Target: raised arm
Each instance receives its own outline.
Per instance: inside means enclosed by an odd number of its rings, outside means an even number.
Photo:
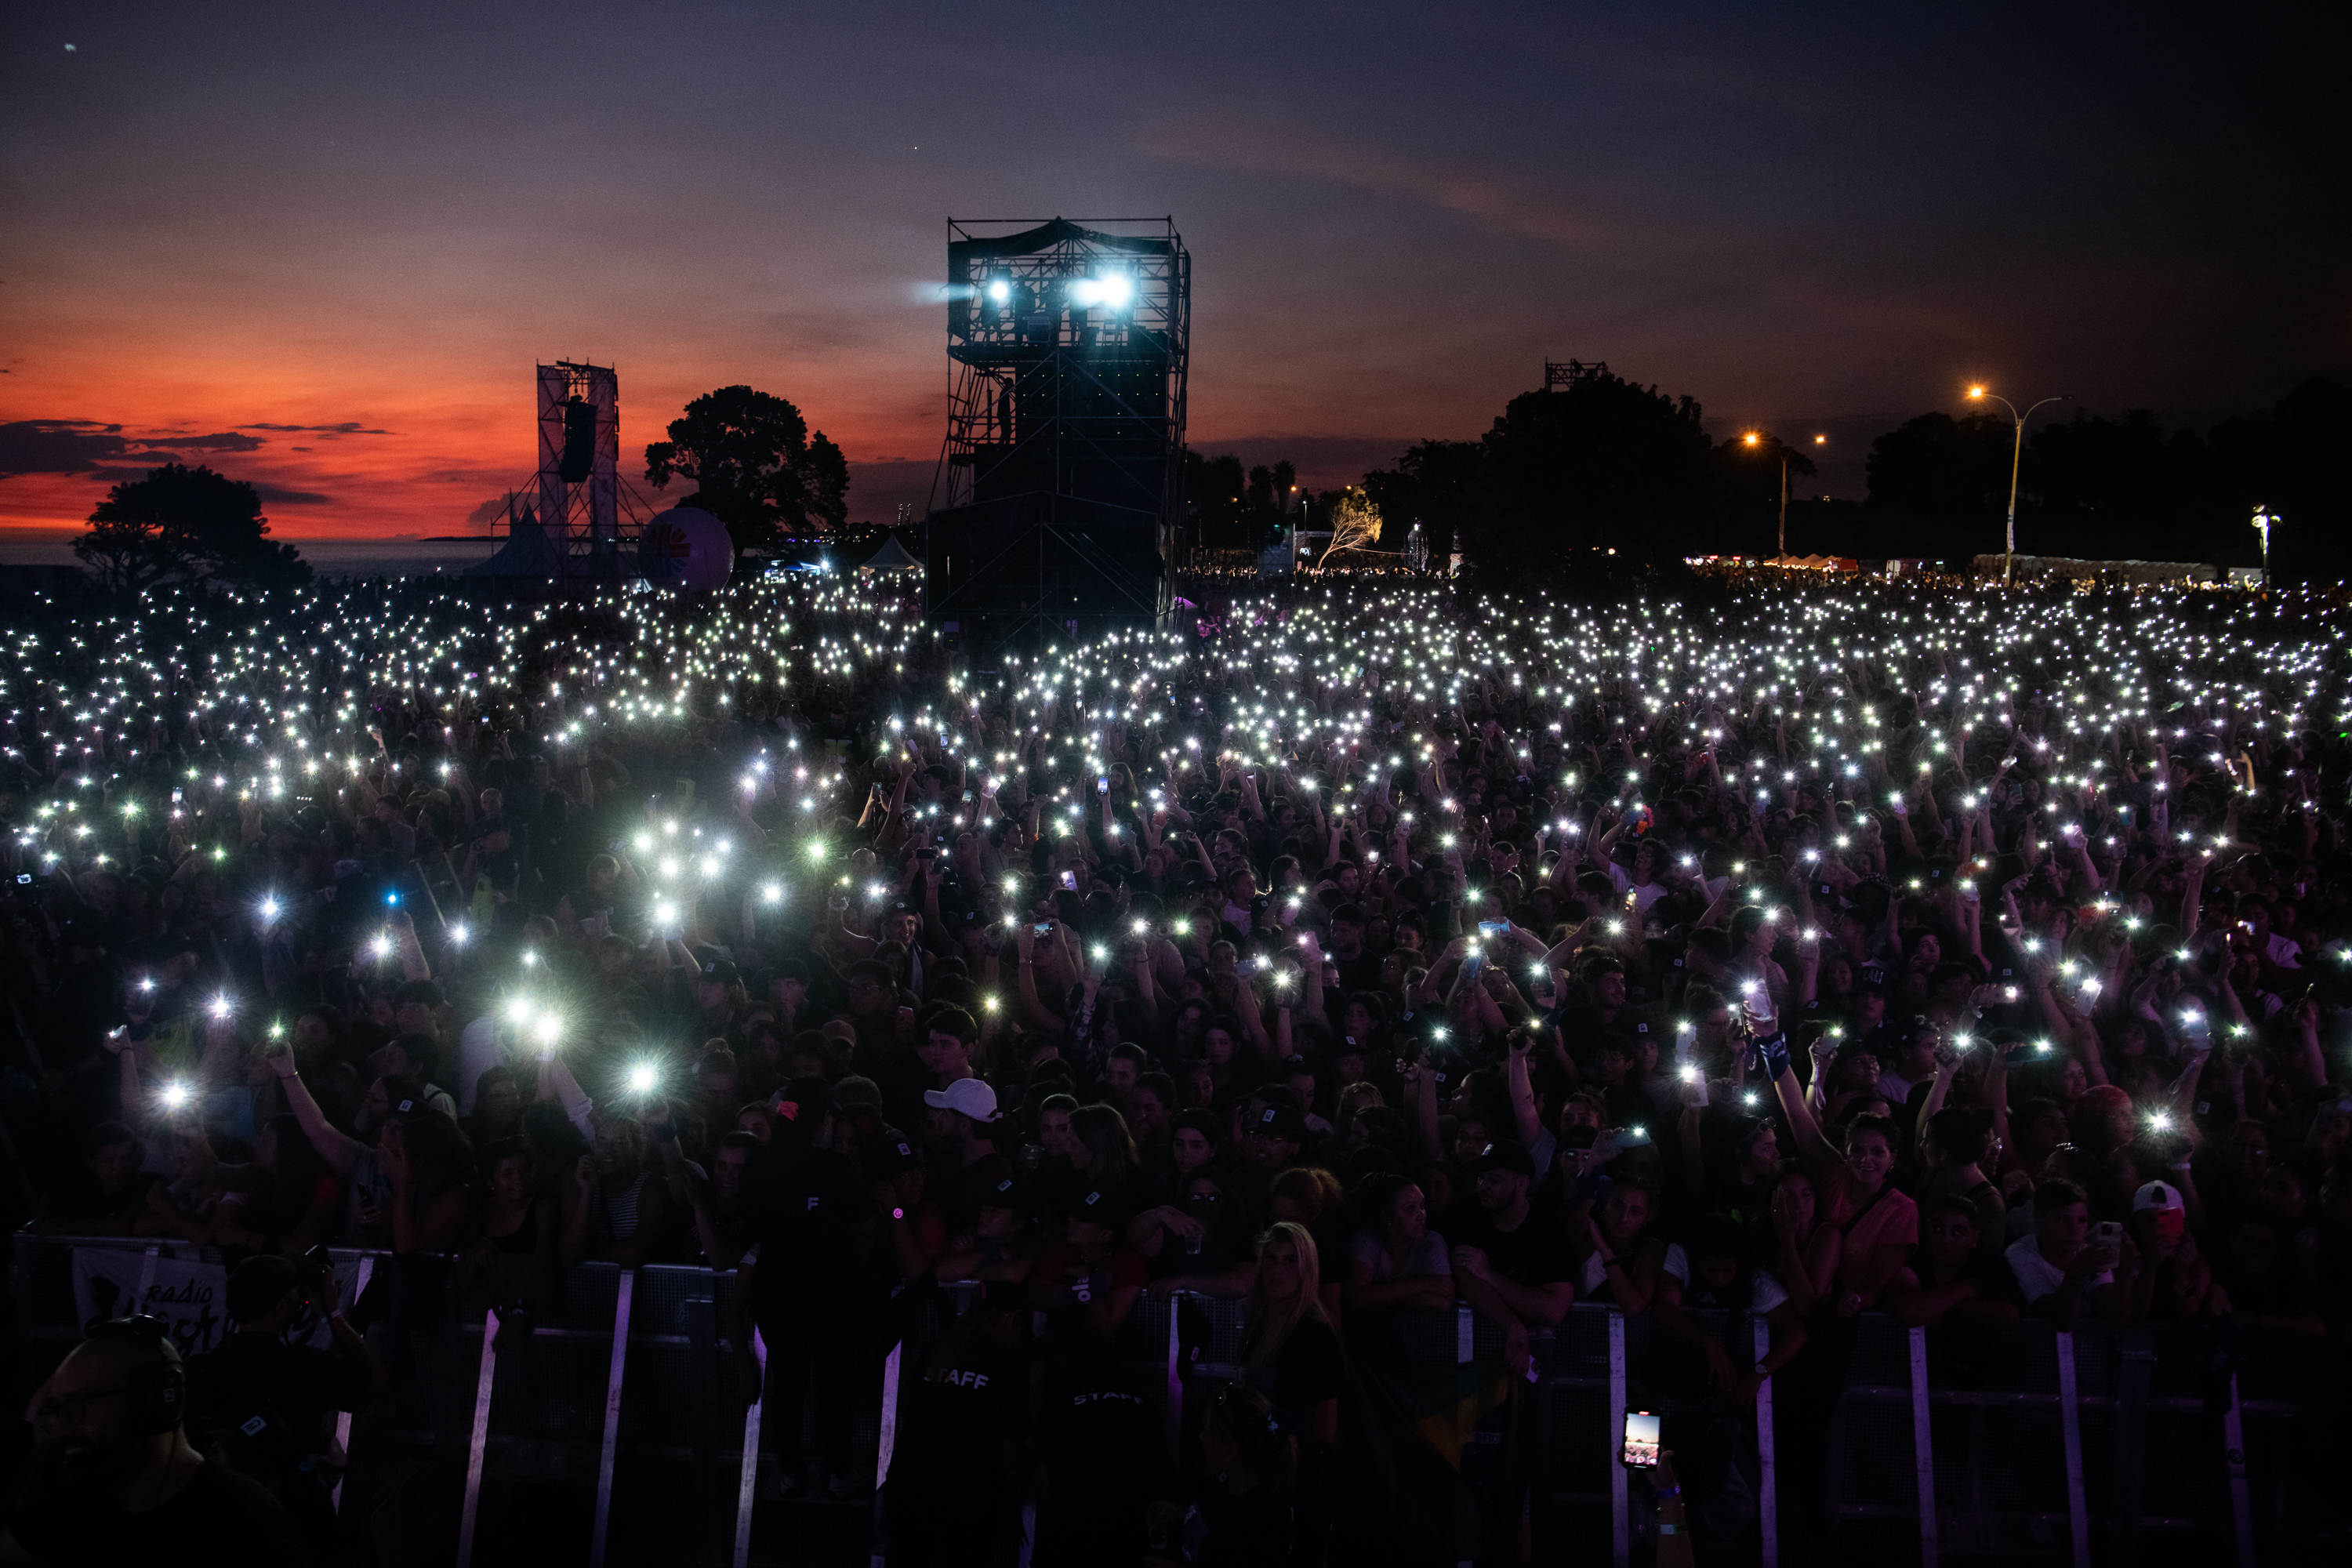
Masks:
[[[1802,1088],[1795,1078],[1790,1062],[1785,1036],[1778,1031],[1757,1043],[1766,1068],[1790,1124],[1799,1154],[1810,1173],[1818,1179],[1839,1168],[1843,1163],[1837,1152],[1826,1142]]]
[[[364,1145],[333,1126],[301,1079],[291,1049],[281,1042],[271,1044],[265,1056],[279,1080],[279,1089],[310,1143],[339,1176],[350,1174]]]

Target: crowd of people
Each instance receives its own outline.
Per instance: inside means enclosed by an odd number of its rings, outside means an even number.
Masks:
[[[1034,1562],[1321,1563],[1377,1423],[1364,1380],[1402,1364],[1401,1319],[1466,1306],[1496,1334],[1509,1384],[1578,1303],[1644,1317],[1682,1529],[1734,1539],[1754,1527],[1753,1404],[1825,1422],[1859,1314],[1983,1336],[2022,1320],[2229,1323],[2318,1341],[2352,1337],[2352,865],[2343,622],[2316,599],[1749,585],[1701,605],[1475,603],[1386,583],[1236,601],[1196,631],[1123,634],[977,663],[877,589],[757,586],[713,608],[662,599],[494,616],[414,588],[322,588],[302,616],[266,603],[14,630],[5,679],[6,997],[18,1043],[0,1074],[21,1219],[35,1236],[168,1237],[217,1248],[268,1332],[335,1305],[310,1261],[331,1244],[440,1269],[457,1310],[515,1335],[563,1316],[567,1265],[689,1263],[733,1272],[725,1333],[773,1452],[760,1496],[861,1499],[876,1467],[853,1418],[916,1303],[967,1303],[909,1364],[883,1507],[893,1563],[967,1562],[1035,1505]],[[86,1485],[100,1455],[131,1529],[154,1529],[220,1447],[93,1437],[92,1384],[206,1384],[152,1335],[106,1325],[33,1398],[29,1437]],[[1242,1303],[1235,1370],[1174,1457],[1119,1352],[1141,1300],[1186,1295]],[[1482,1557],[1516,1561],[1524,1480],[1491,1482]],[[59,1561],[64,1525],[36,1487],[12,1526],[18,1548]],[[358,1334],[330,1381],[343,1409],[382,1392]],[[1820,1467],[1784,1456],[1783,1488],[1819,1529]],[[281,1502],[326,1470],[275,1477]]]

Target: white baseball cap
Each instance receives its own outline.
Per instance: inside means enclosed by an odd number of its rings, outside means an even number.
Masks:
[[[992,1087],[976,1077],[953,1080],[945,1090],[926,1090],[923,1097],[926,1104],[933,1108],[952,1110],[978,1121],[986,1122],[994,1121],[998,1114],[997,1098]]]

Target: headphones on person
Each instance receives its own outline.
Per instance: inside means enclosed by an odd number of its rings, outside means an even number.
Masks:
[[[180,1426],[186,1412],[187,1372],[165,1319],[144,1314],[122,1319],[93,1321],[87,1325],[87,1338],[123,1341],[152,1348],[159,1359],[130,1368],[126,1388],[132,1424],[142,1436],[172,1432]]]

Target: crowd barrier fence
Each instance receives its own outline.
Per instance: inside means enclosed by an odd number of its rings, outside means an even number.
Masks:
[[[2088,1567],[2144,1562],[2152,1535],[2197,1535],[2221,1543],[2241,1566],[2343,1560],[2347,1542],[2339,1480],[2352,1454],[2352,1366],[2340,1348],[2314,1340],[2185,1325],[1911,1329],[1865,1313],[1843,1344],[1815,1343],[1736,1417],[1755,1509],[1744,1549],[1764,1568],[1779,1568],[1791,1519],[1831,1560],[1935,1565],[1999,1556]],[[393,1483],[422,1462],[463,1489],[448,1524],[466,1568],[488,1521],[531,1488],[593,1495],[584,1560],[751,1563],[782,1556],[774,1524],[753,1533],[762,1410],[742,1400],[720,1310],[734,1277],[692,1267],[583,1265],[567,1271],[561,1309],[500,1352],[495,1312],[461,1310],[452,1260],[336,1250],[346,1300],[394,1374],[388,1396],[337,1430],[351,1460],[338,1507],[369,1506],[343,1491],[417,1500]],[[1533,1342],[1538,1373],[1521,1424],[1534,1562],[1563,1561],[1568,1542],[1607,1541],[1612,1568],[1646,1561],[1653,1544],[1642,1478],[1616,1462],[1624,1411],[1678,1407],[1650,1382],[1651,1320],[1587,1304]],[[141,1306],[166,1316],[192,1352],[217,1342],[225,1277],[217,1255],[183,1244],[18,1237],[11,1258],[20,1398],[40,1384],[80,1335],[86,1309]],[[1241,1304],[1191,1296],[1144,1298],[1126,1326],[1121,1352],[1177,1450],[1240,1354]],[[856,1436],[887,1474],[903,1359],[921,1354],[961,1305],[954,1288],[902,1300],[894,1327],[865,1345],[882,1369],[858,1406]],[[1401,1316],[1403,1353],[1412,1362],[1501,1362],[1501,1333],[1465,1306],[1450,1316]],[[793,1531],[794,1553],[884,1563],[877,1514]],[[1727,1325],[1765,1352],[1764,1323]],[[679,1539],[680,1500],[695,1516],[689,1540]]]

